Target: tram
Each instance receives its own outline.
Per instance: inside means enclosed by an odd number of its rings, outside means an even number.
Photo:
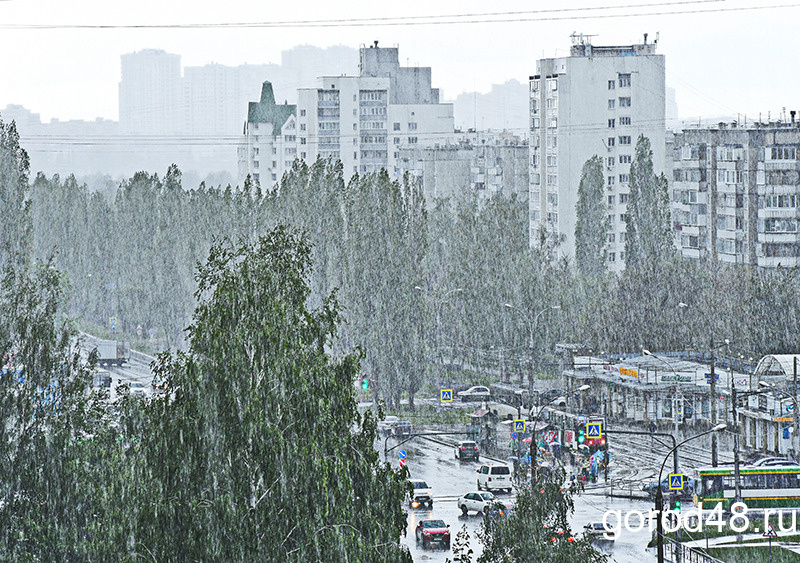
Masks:
[[[745,466],[740,467],[740,494],[742,501],[748,508],[791,507],[800,507],[800,465],[788,466],[763,467]],[[696,471],[695,478],[697,485],[697,506],[706,509],[714,509],[720,501],[726,511],[733,504],[735,495],[735,471],[732,465],[703,468]]]

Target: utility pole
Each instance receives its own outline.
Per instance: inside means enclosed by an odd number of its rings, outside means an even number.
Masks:
[[[734,502],[741,502],[740,470],[739,447],[739,432],[737,412],[737,401],[736,388],[734,383],[733,372],[730,365],[729,369],[731,377],[731,392],[733,424],[734,440],[734,446],[733,450],[734,456],[735,490]]]
[[[713,335],[710,340],[711,346],[710,381],[710,393],[711,425],[716,427],[717,421],[717,402],[715,380],[715,349]],[[712,467],[717,467],[718,463],[717,444],[717,438],[716,433],[712,433],[711,438],[711,459]]]
[[[792,394],[794,398],[793,412],[794,428],[794,436],[792,437],[793,449],[794,449],[793,456],[796,461],[798,457],[798,448],[793,445],[800,439],[800,421],[797,420],[800,415],[798,412],[798,407],[797,400],[798,402],[797,389],[797,377],[798,373],[797,364],[798,364],[796,354],[793,359],[793,382],[794,388]]]

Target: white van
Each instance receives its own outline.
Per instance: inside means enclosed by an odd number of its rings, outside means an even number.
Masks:
[[[506,464],[483,464],[477,471],[477,487],[479,490],[484,489],[489,491],[496,490],[505,490],[510,493],[512,489],[511,469]]]

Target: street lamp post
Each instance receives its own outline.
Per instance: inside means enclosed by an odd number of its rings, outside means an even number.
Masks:
[[[536,428],[541,415],[547,407],[556,402],[566,401],[566,397],[562,396],[558,396],[539,408],[533,423],[530,449],[531,467],[531,483],[535,483],[535,473],[538,444],[537,433]],[[576,390],[576,392],[582,392],[587,390],[591,387],[587,383]]]
[[[538,318],[545,312],[551,310],[556,310],[561,309],[560,305],[554,305],[543,309],[536,313],[532,320],[523,310],[508,303],[503,304],[507,308],[515,310],[521,314],[528,324],[529,328],[529,387],[531,395],[533,394],[534,374],[534,329],[537,324]],[[522,376],[520,379],[520,384],[522,384]]]
[[[671,454],[682,445],[690,441],[708,434],[720,431],[726,429],[726,424],[722,423],[706,431],[688,438],[676,445],[664,458],[659,471],[656,490],[655,509],[657,516],[657,555],[658,563],[664,563],[663,534],[663,522],[662,518],[663,500],[663,494],[661,488],[661,480],[664,467]]]

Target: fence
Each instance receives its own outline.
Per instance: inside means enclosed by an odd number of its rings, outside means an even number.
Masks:
[[[689,547],[668,537],[663,537],[664,545],[664,560],[673,563],[725,563],[722,561],[710,556],[695,548]]]

